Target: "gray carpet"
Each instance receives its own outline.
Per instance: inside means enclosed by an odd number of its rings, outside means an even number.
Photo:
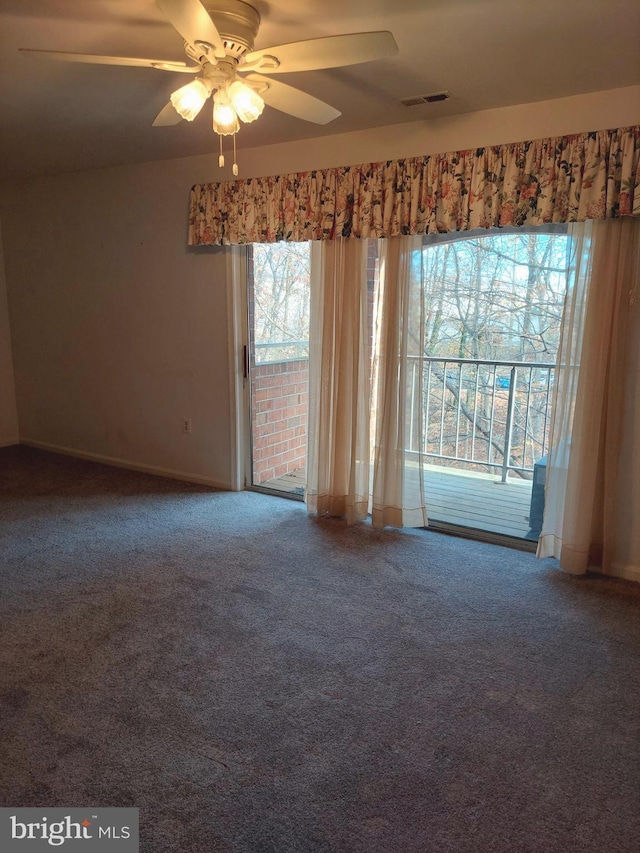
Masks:
[[[383,853],[517,853],[627,853],[637,850],[640,833],[640,585],[595,577],[574,579],[533,555],[426,531],[374,531],[367,524],[348,529],[338,520],[310,521],[300,503],[253,493],[223,493],[19,447],[0,450],[0,541],[2,594],[0,806],[138,806],[143,853],[268,853]]]

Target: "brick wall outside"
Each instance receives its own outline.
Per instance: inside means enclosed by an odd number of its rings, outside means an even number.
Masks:
[[[291,361],[257,364],[252,369],[253,455],[253,482],[258,484],[290,473],[306,465],[307,416],[308,410],[308,358]]]

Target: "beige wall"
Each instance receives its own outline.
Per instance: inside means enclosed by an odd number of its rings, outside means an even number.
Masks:
[[[238,152],[241,177],[251,177],[349,165],[471,148],[602,129],[630,126],[640,123],[640,85],[620,89],[460,115],[436,120],[415,122],[314,139]],[[208,168],[208,181],[232,180],[230,164],[222,171],[216,166]],[[203,158],[192,158],[194,163]]]
[[[5,260],[11,309],[17,400],[22,440],[73,450],[226,485],[229,478],[229,407],[224,250],[189,250],[186,246],[187,194],[193,171],[182,161],[111,169],[43,180],[20,187],[3,213],[6,244]],[[192,435],[182,433],[182,418],[192,418]]]
[[[617,453],[618,460],[617,483],[618,493],[626,498],[616,502],[617,513],[615,535],[615,562],[612,568],[612,573],[640,582],[640,379],[640,311],[637,302],[630,307],[628,316],[629,328],[628,348],[625,353],[625,362],[627,366],[624,393],[625,402],[622,433]]]
[[[16,406],[9,320],[3,257],[2,236],[0,231],[0,447],[18,443],[18,427]]]
[[[2,207],[6,268],[12,328],[17,402],[22,439],[223,485],[232,482],[232,433],[226,305],[226,249],[190,250],[186,247],[188,193],[191,184],[230,177],[218,170],[216,156],[203,156],[59,176],[24,184],[4,193]],[[443,119],[239,152],[242,177],[356,163],[640,123],[640,87],[630,88]],[[182,434],[182,417],[192,417],[193,435]]]

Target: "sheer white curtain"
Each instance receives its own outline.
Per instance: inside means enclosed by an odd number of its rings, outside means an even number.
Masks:
[[[370,481],[369,448],[370,416],[370,359],[368,350],[367,313],[368,306],[366,280],[367,240],[340,239],[335,241],[313,242],[311,250],[310,338],[309,347],[309,407],[306,502],[310,514],[345,516],[350,523],[365,518],[368,512]]]
[[[310,513],[345,516],[350,523],[371,514],[374,526],[422,526],[428,524],[424,478],[425,423],[421,405],[424,343],[424,290],[421,237],[400,237],[375,241],[376,253],[370,251],[370,240],[347,239],[313,244],[312,254],[309,443],[306,499]],[[545,516],[537,555],[557,557],[566,570],[579,574],[592,565],[615,571],[619,563],[640,565],[640,344],[640,298],[637,293],[640,243],[640,219],[625,218],[572,225],[570,229],[573,253],[559,355],[547,475]],[[371,277],[372,256],[377,257],[377,276]]]
[[[548,458],[544,521],[538,547],[538,557],[555,556],[565,570],[579,575],[591,567],[618,573],[621,567],[640,560],[640,452],[639,448],[640,424],[640,348],[637,343],[640,330],[638,287],[640,240],[640,219],[624,219],[589,222],[569,226],[573,249],[572,268],[566,300],[556,382],[550,452]]]
[[[373,476],[371,491],[371,513],[373,527],[427,526],[428,522],[424,484],[424,471],[426,442],[424,417],[421,402],[423,398],[425,311],[421,237],[409,236],[379,241],[379,283],[376,303],[373,363],[373,408],[375,412],[372,450]]]
[[[422,413],[412,405],[412,400],[421,399],[423,339],[421,237],[400,237],[377,241],[345,239],[315,243],[312,248],[310,330],[308,460],[306,499],[310,514],[346,516],[348,523],[363,519],[371,512],[374,527],[427,525],[422,468],[424,442]]]

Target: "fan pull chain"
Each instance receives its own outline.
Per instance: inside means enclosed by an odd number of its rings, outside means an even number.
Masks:
[[[223,142],[221,134],[219,137],[220,145],[220,152],[218,161],[219,165],[220,168],[224,167],[224,165],[225,161],[223,151]]]
[[[238,176],[238,166],[236,160],[236,135],[234,132],[233,137],[233,162],[232,171],[234,176]]]

